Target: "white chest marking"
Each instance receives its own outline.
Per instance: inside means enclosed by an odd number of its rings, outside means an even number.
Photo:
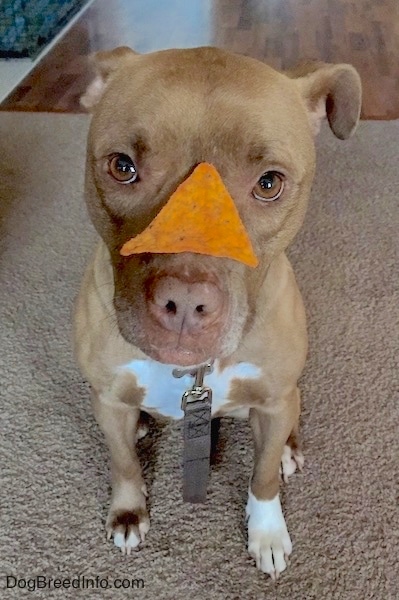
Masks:
[[[181,418],[185,415],[181,409],[181,400],[184,392],[193,386],[194,378],[188,374],[178,378],[172,375],[173,368],[180,368],[173,365],[167,365],[151,360],[134,360],[118,368],[119,371],[130,371],[135,375],[138,386],[145,388],[146,392],[142,408],[155,409],[159,414],[177,419]],[[222,406],[228,402],[228,397],[231,381],[235,379],[257,379],[260,375],[261,369],[249,363],[243,362],[226,368],[220,371],[218,361],[215,361],[213,372],[205,376],[204,385],[212,388],[212,414],[216,413]]]

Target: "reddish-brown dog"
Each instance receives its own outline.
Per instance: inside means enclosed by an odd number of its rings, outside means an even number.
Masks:
[[[348,139],[358,123],[361,99],[360,80],[355,70],[349,65],[314,64],[284,75],[253,59],[210,48],[164,51],[142,56],[124,47],[96,55],[97,76],[82,100],[93,111],[87,150],[86,197],[90,215],[101,239],[83,282],[75,313],[75,343],[78,362],[91,385],[95,413],[111,451],[113,490],[106,532],[126,554],[139,545],[149,529],[145,487],[135,448],[140,412],[181,418],[179,391],[171,401],[170,389],[173,365],[197,365],[210,359],[215,360],[211,383],[214,390],[213,415],[249,415],[255,443],[255,458],[247,506],[249,551],[260,569],[275,578],[284,570],[292,547],[279,500],[279,469],[286,478],[304,463],[297,437],[300,400],[297,382],[304,366],[307,349],[305,313],[294,275],[284,252],[303,222],[315,168],[314,136],[325,115],[335,136]],[[254,268],[231,258],[188,252],[120,254],[125,243],[145,230],[179,187],[201,162],[213,165],[233,200],[260,264]]]

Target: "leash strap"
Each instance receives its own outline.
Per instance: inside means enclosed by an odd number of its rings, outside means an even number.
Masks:
[[[193,503],[202,503],[206,501],[207,487],[209,478],[211,447],[211,417],[212,389],[203,386],[204,375],[212,369],[211,365],[205,364],[189,374],[195,376],[195,382],[192,388],[184,393],[182,399],[182,408],[184,412],[183,435],[184,446],[183,453],[183,501]],[[174,372],[174,376],[181,377],[184,371]]]
[[[187,402],[185,410],[184,423],[183,480],[183,500],[186,502],[197,503],[202,503],[206,501],[207,488],[208,484],[210,468],[211,434],[211,397],[210,390],[205,388],[203,391],[205,395],[202,399],[197,399]]]

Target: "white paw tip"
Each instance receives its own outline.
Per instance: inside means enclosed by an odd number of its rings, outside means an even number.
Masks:
[[[293,451],[291,447],[285,444],[281,460],[280,473],[285,483],[287,483],[289,477],[294,474],[297,469],[302,472],[304,465],[304,457],[301,451],[297,449]]]
[[[127,539],[123,533],[119,532],[115,533],[114,538],[114,545],[121,549],[122,554],[130,555],[132,549],[136,549],[140,543],[141,540],[137,537],[133,531],[131,531]]]
[[[136,439],[139,440],[146,436],[148,432],[148,427],[144,425],[142,425],[138,427],[136,434]]]
[[[297,452],[299,453],[295,454],[295,459],[298,469],[302,472],[304,468],[305,460],[304,455],[301,453],[303,452]]]
[[[114,536],[114,543],[117,547],[122,548],[125,546],[125,535],[121,533],[116,533]]]
[[[249,515],[248,530],[248,550],[251,556],[255,559],[257,567],[263,572],[268,574],[273,580],[277,580],[280,575],[287,567],[285,557],[291,554],[292,548],[291,540],[287,530],[278,495],[272,500],[268,501],[257,500],[250,491],[248,500],[247,511]]]
[[[144,541],[145,537],[149,530],[150,526],[148,522],[143,521],[139,523],[139,532],[141,540],[142,541]]]

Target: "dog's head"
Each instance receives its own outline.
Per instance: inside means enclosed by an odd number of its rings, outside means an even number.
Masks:
[[[349,65],[312,64],[296,72],[282,74],[253,59],[212,48],[163,51],[141,56],[125,47],[110,52],[97,53],[95,60],[98,74],[81,101],[93,111],[88,144],[86,178],[86,199],[93,223],[109,249],[115,284],[114,302],[120,331],[124,338],[152,357],[163,362],[185,365],[197,364],[210,358],[231,355],[250,326],[257,309],[258,292],[273,258],[287,247],[302,224],[315,168],[314,136],[326,115],[334,135],[342,139],[349,138],[359,119],[361,88],[357,72]],[[122,256],[121,249],[127,241],[141,234],[165,206],[180,184],[189,178],[200,163],[210,163],[216,170],[234,203],[259,262],[256,269],[230,258],[192,252],[145,252]]]

